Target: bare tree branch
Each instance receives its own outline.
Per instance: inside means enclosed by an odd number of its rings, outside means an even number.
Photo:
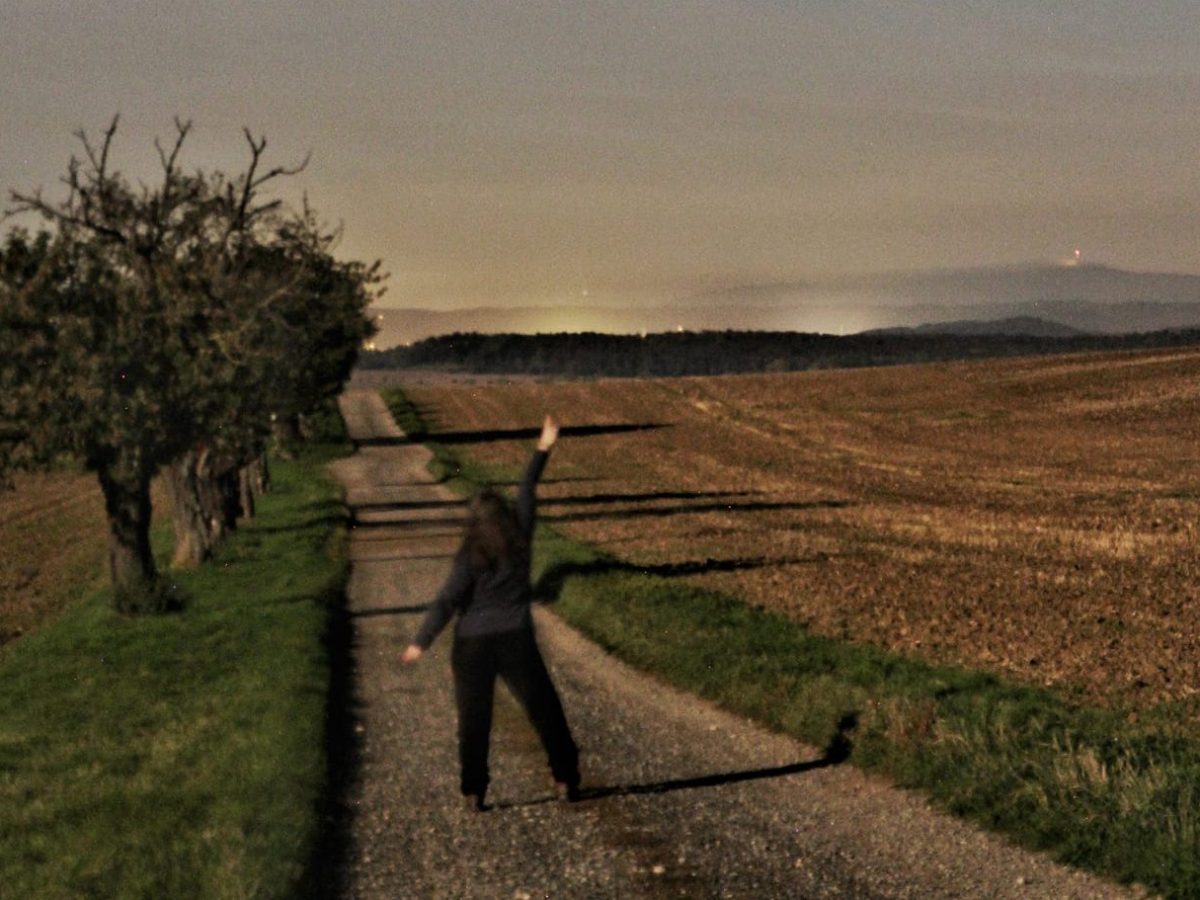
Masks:
[[[169,153],[165,152],[157,136],[154,143],[163,169],[163,181],[161,191],[148,206],[152,220],[152,233],[151,244],[155,247],[160,246],[166,233],[170,217],[179,203],[186,202],[195,195],[194,189],[184,196],[176,196],[179,179],[177,168],[177,161],[183,145],[192,126],[191,120],[183,121],[178,117],[174,117],[176,137]]]
[[[89,139],[85,130],[81,129],[75,132],[75,136],[82,144],[92,168],[92,172],[88,180],[103,192],[108,182],[107,164],[111,147],[119,121],[119,115],[114,115],[110,125],[106,128],[101,146],[98,150]]]
[[[105,133],[101,158],[98,174],[103,183],[107,170],[107,162],[113,138],[117,129],[119,118],[119,114],[115,114],[111,123]]]
[[[165,174],[170,175],[174,173],[177,160],[183,144],[192,126],[192,120],[183,121],[175,116],[174,122],[177,134],[172,149],[168,155],[164,150],[159,139],[155,138],[154,145],[158,153]]]
[[[278,200],[255,206],[253,202],[255,195],[264,184],[276,178],[291,176],[299,173],[307,167],[311,153],[297,166],[278,166],[258,175],[258,170],[267,145],[266,136],[256,139],[248,127],[242,129],[251,154],[250,162],[244,174],[234,183],[230,183],[226,190],[226,201],[229,207],[230,218],[223,238],[226,242],[237,232],[247,231],[255,221],[282,205]]]
[[[273,211],[281,206],[283,201],[277,199],[251,208],[248,212],[248,216],[250,220],[256,219],[269,212]]]
[[[257,188],[266,182],[274,178],[282,176],[292,176],[300,173],[306,168],[311,158],[311,150],[299,165],[292,167],[287,167],[279,166],[272,169],[253,182],[253,187]],[[265,146],[265,137],[262,144]]]
[[[116,229],[98,223],[90,218],[90,201],[87,191],[74,182],[70,184],[73,194],[79,197],[79,205],[83,207],[84,215],[69,213],[44,201],[40,187],[34,194],[22,194],[14,190],[10,192],[10,198],[15,205],[6,212],[6,216],[29,212],[34,212],[55,223],[84,229],[123,244],[128,242],[126,235]],[[67,203],[65,208],[70,209],[75,203]]]
[[[79,129],[72,134],[82,145],[89,162],[90,162],[94,171],[101,171],[101,162],[96,149],[92,144],[87,135],[85,129]]]
[[[257,143],[248,128],[244,128],[244,134],[250,146],[252,156],[250,164],[246,172],[242,193],[235,219],[238,228],[244,227],[246,211],[255,188],[255,180],[254,176],[267,143],[265,135]]]

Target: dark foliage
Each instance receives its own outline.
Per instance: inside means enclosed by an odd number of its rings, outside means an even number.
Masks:
[[[266,186],[305,167],[263,167],[266,140],[245,132],[251,159],[241,174],[182,169],[178,160],[191,125],[177,120],[175,141],[166,146],[156,141],[162,172],[155,184],[133,184],[110,164],[117,123],[115,117],[98,143],[79,132],[82,153],[67,163],[66,199],[47,201],[40,190],[11,193],[11,212],[38,214],[51,229],[34,237],[15,228],[0,247],[0,477],[15,466],[41,464],[63,455],[78,459],[99,477],[109,526],[109,555],[118,607],[139,611],[161,596],[149,543],[150,482],[162,469],[170,469],[179,562],[199,562],[239,517],[250,516],[263,451],[275,421],[293,422],[327,404],[347,379],[362,341],[375,330],[365,313],[382,278],[377,265],[338,261],[331,255],[338,233],[322,227],[307,202],[295,213],[263,195]]]
[[[528,335],[459,333],[430,338],[409,346],[362,353],[359,364],[364,369],[413,368],[447,368],[465,372],[580,377],[645,377],[793,371],[822,368],[860,367],[1087,351],[1126,350],[1200,344],[1200,329],[1123,335],[1085,335],[1066,337],[1042,337],[1015,335],[873,334],[841,336],[793,332],[716,331],[649,334],[645,336],[574,333]]]

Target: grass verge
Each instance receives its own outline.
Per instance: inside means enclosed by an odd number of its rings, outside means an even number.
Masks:
[[[990,674],[934,665],[814,634],[784,617],[749,607],[735,598],[637,570],[635,566],[541,526],[535,548],[536,592],[570,623],[620,657],[722,705],[817,746],[829,746],[851,720],[849,760],[928,794],[938,805],[1067,862],[1125,882],[1138,882],[1168,897],[1200,897],[1200,742],[1187,715],[1168,708],[1150,711],[1089,708],[1073,704],[1055,692],[1012,684]],[[433,444],[434,465],[461,487],[492,477],[444,444]],[[398,420],[415,433],[427,432],[421,414],[399,390],[384,395]]]
[[[306,888],[328,798],[326,744],[331,662],[326,638],[340,610],[347,572],[341,541],[344,514],[339,492],[321,468],[337,451],[322,447],[293,462],[273,463],[273,492],[262,500],[257,517],[224,542],[212,563],[190,573],[170,573],[189,600],[181,614],[127,618],[114,613],[108,591],[97,592],[49,626],[15,643],[0,662],[0,895],[17,897],[292,897]]]

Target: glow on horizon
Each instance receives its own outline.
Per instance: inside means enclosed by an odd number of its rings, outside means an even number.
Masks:
[[[276,0],[208,5],[70,4],[14,0],[5,6],[0,34],[0,78],[19,89],[0,93],[0,189],[55,189],[82,126],[94,134],[122,112],[116,161],[135,180],[156,166],[152,138],[169,133],[174,115],[196,120],[185,164],[236,171],[244,162],[243,125],[268,136],[271,163],[292,164],[311,150],[313,162],[295,185],[327,221],[346,223],[340,255],[382,262],[390,273],[388,305],[446,309],[569,302],[578,306],[666,304],[708,288],[1031,262],[1069,235],[1093,258],[1138,271],[1200,272],[1193,213],[1200,205],[1193,150],[1199,144],[1200,18],[1181,4],[1100,4],[1085,17],[1023,4],[757,4],[753,11],[717,0],[672,5],[613,0],[602,9],[534,0],[526,4],[352,4],[337,15]]]

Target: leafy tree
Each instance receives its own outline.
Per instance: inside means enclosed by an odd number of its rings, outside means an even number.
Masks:
[[[245,132],[252,159],[241,175],[183,171],[177,161],[191,125],[177,121],[175,140],[167,149],[156,141],[162,172],[153,186],[134,186],[109,164],[117,124],[115,117],[99,144],[78,132],[84,156],[71,158],[64,180],[67,198],[51,203],[40,193],[12,193],[13,211],[39,213],[55,228],[52,238],[31,240],[23,232],[13,232],[6,246],[0,316],[4,326],[0,355],[0,385],[8,389],[2,407],[0,466],[39,461],[64,452],[78,455],[97,475],[104,495],[109,527],[109,557],[118,607],[130,611],[165,608],[171,601],[159,582],[148,540],[151,480],[162,467],[199,450],[237,456],[264,416],[251,376],[278,347],[260,342],[268,322],[308,275],[301,270],[277,270],[263,261],[293,241],[297,217],[284,215],[279,200],[261,200],[263,186],[304,167],[260,169],[266,142]]]
[[[199,563],[240,515],[252,515],[255,486],[265,475],[265,445],[275,422],[298,420],[339,394],[356,360],[359,348],[375,329],[365,310],[381,294],[379,266],[335,260],[331,252],[338,233],[322,228],[306,204],[302,214],[271,222],[270,232],[248,247],[237,266],[236,288],[222,295],[238,312],[230,320],[237,323],[236,335],[226,335],[224,366],[207,388],[210,395],[228,397],[213,416],[208,438],[176,460],[170,470],[176,519],[176,563]]]
[[[890,365],[1005,356],[1194,345],[1200,341],[1200,329],[1128,334],[1064,336],[1035,336],[1016,334],[866,333],[843,336],[789,332],[670,332],[643,336],[584,333],[537,334],[533,335],[460,333],[426,338],[408,346],[364,352],[359,366],[369,369],[428,367],[472,372],[515,373],[535,375],[645,377],[708,375],[732,373],[801,371],[806,369]]]
[[[17,465],[33,461],[31,432],[39,423],[23,422],[18,414],[31,372],[41,365],[46,346],[47,323],[40,324],[21,314],[19,303],[35,279],[45,282],[53,278],[47,270],[51,235],[44,230],[32,238],[25,229],[10,230],[0,252],[0,363],[0,431],[0,477],[5,477]]]
[[[278,383],[273,391],[271,412],[277,419],[292,423],[331,402],[341,391],[359,357],[360,349],[378,328],[367,310],[385,293],[381,283],[386,279],[377,260],[373,264],[335,259],[332,250],[340,238],[340,231],[323,228],[307,206],[302,215],[282,228],[280,244],[290,259],[290,269],[300,274],[272,322],[275,359],[270,368]]]

